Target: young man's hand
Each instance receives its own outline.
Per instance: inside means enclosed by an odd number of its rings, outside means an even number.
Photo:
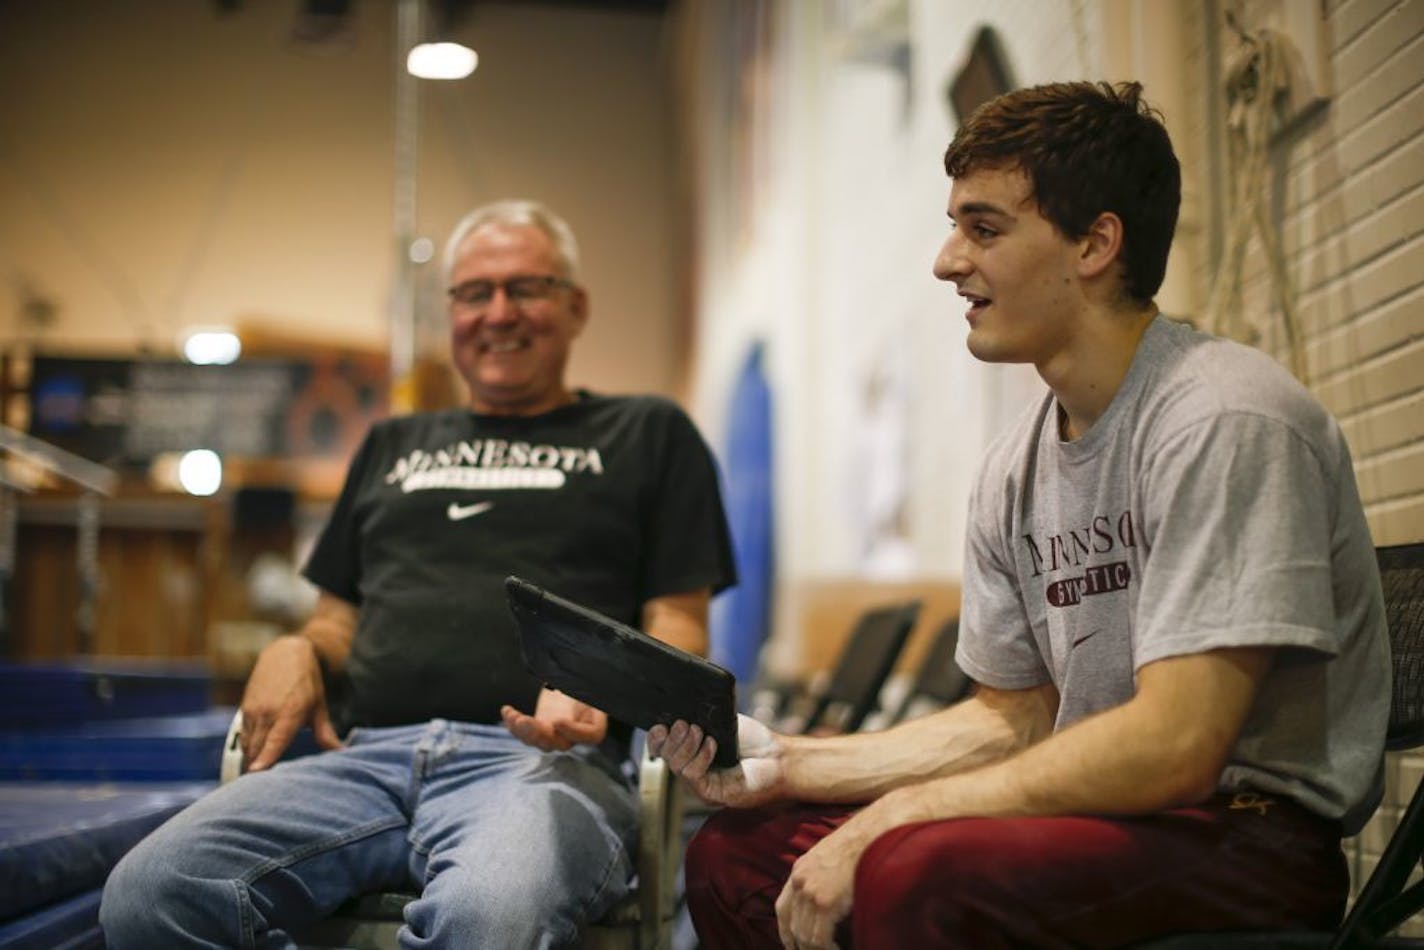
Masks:
[[[275,764],[302,726],[310,722],[316,741],[324,748],[339,748],[342,744],[331,722],[326,705],[321,668],[313,642],[299,635],[286,635],[278,638],[262,650],[248,680],[241,703],[242,720],[241,743],[247,771],[261,771]]]
[[[650,754],[663,758],[673,773],[679,775],[698,796],[711,803],[733,807],[753,807],[779,798],[784,780],[784,740],[758,720],[738,714],[739,763],[732,768],[712,769],[711,764],[716,753],[716,741],[705,736],[700,727],[680,720],[669,726],[656,725],[649,729],[647,740]]]
[[[545,688],[541,690],[532,717],[507,704],[501,708],[501,715],[506,728],[517,738],[529,745],[546,752],[567,750],[580,743],[597,744],[606,737],[608,721],[606,714],[561,692]]]
[[[838,834],[838,829],[815,845],[797,860],[788,879],[775,904],[779,935],[785,947],[800,950],[837,947],[834,940],[836,927],[851,912],[856,864],[866,848],[862,842]]]

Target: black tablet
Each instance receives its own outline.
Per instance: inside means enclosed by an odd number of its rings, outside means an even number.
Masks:
[[[731,673],[717,665],[658,640],[638,630],[562,598],[512,575],[504,581],[508,602],[517,623],[525,666],[543,683],[607,713],[611,717],[641,729],[681,719],[697,725],[718,742],[714,765],[724,767],[737,764],[735,680]]]

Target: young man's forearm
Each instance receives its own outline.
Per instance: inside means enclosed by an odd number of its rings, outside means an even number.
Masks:
[[[1003,760],[963,773],[905,787],[886,795],[866,812],[886,829],[908,822],[970,816],[987,817],[1082,814],[1146,814],[1191,804],[1211,796],[1271,659],[1270,651],[1246,649],[1175,658],[1147,666],[1140,674],[1141,687],[1132,701],[1081,721]]]
[[[988,763],[1002,760],[1046,737],[1052,728],[1057,695],[1051,686],[1019,691],[1004,691],[981,688],[970,698],[947,709],[903,724],[891,730],[826,738],[784,737],[785,799],[827,803],[856,803],[872,801],[891,790],[978,768]]]

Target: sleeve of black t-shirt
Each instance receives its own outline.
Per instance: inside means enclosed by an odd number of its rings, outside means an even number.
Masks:
[[[681,410],[670,406],[664,420],[666,427],[659,476],[655,481],[654,502],[648,509],[648,522],[644,527],[647,554],[642,573],[642,601],[708,587],[715,593],[737,582],[731,540],[720,492],[718,475],[712,454],[692,422]]]
[[[321,533],[303,569],[303,575],[319,588],[352,604],[361,604],[359,526],[356,520],[356,505],[375,451],[376,429],[368,431],[348,468],[343,488]]]

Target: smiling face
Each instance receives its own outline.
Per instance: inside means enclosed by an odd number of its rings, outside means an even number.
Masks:
[[[1066,240],[1040,212],[1033,198],[1030,179],[1019,169],[981,168],[953,181],[948,211],[953,226],[935,262],[934,273],[939,279],[953,282],[967,303],[968,347],[976,358],[990,362],[1027,362],[1043,369],[1054,356],[1066,351],[1074,340],[1084,303],[1079,270],[1082,243]]]
[[[476,229],[461,242],[451,273],[451,288],[458,288],[476,281],[490,281],[499,288],[483,303],[449,302],[453,362],[470,389],[472,409],[483,413],[529,415],[545,412],[572,399],[563,378],[571,346],[587,321],[587,298],[582,288],[567,282],[553,283],[539,298],[512,300],[503,282],[516,277],[563,277],[565,271],[551,238],[537,226],[494,223]]]

